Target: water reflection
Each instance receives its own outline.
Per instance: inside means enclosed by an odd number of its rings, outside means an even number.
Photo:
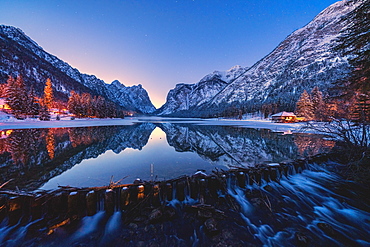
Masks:
[[[39,187],[50,179],[60,174],[87,159],[95,158],[109,150],[118,153],[128,147],[140,149],[146,145],[150,134],[156,126],[149,124],[141,124],[134,126],[116,126],[69,128],[41,129],[31,129],[13,130],[6,138],[0,139],[0,181],[7,181],[10,179],[14,179],[9,185],[10,188],[18,187],[24,189],[33,190]]]
[[[313,154],[327,151],[334,146],[334,142],[323,139],[321,136],[305,134],[284,135],[270,131],[228,126],[208,126],[188,124],[160,123],[141,123],[130,126],[116,126],[42,129],[28,129],[3,131],[0,141],[0,183],[14,179],[7,187],[15,189],[17,185],[20,189],[33,190],[41,187],[45,189],[55,188],[58,184],[76,186],[90,186],[107,185],[112,175],[118,180],[124,177],[129,176],[126,182],[131,182],[138,176],[144,179],[167,179],[186,174],[191,174],[198,169],[204,169],[209,172],[216,167],[223,168],[234,166],[247,166],[263,162],[278,162],[289,159],[294,159],[302,155]]]
[[[280,162],[285,160],[294,159],[301,155],[311,155],[328,151],[334,146],[334,142],[323,139],[322,136],[307,134],[284,135],[267,129],[255,129],[239,127],[225,126],[183,125],[170,123],[158,125],[167,135],[168,144],[172,146],[179,152],[185,152],[187,151],[194,152],[211,162],[228,166],[250,166],[259,163],[268,162]]]

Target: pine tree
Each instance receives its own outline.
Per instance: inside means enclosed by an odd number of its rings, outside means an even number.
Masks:
[[[0,84],[0,97],[2,98],[6,97],[6,90],[7,84]]]
[[[16,80],[16,84],[18,88],[19,101],[20,109],[21,114],[22,114],[26,115],[27,113],[28,104],[29,100],[28,97],[28,93],[22,76],[20,75],[19,75]]]
[[[16,95],[15,96],[17,89],[16,91],[15,83],[15,79],[10,75],[9,74],[5,90],[5,94],[6,102],[10,107],[15,99]]]
[[[12,112],[16,118],[23,119],[24,117],[27,113],[28,97],[27,93],[23,79],[21,75],[20,75],[14,80],[13,76],[9,76],[7,83],[6,96],[6,102],[9,106],[11,108]]]
[[[311,95],[311,99],[313,108],[314,118],[315,120],[322,121],[325,119],[326,115],[326,108],[325,103],[323,99],[323,95],[321,91],[320,92],[318,87],[316,87],[312,90]]]
[[[298,117],[304,117],[305,119],[305,120],[309,121],[314,119],[313,104],[310,98],[310,95],[306,92],[308,91],[304,90],[296,104],[296,113]]]
[[[355,9],[347,16],[342,20],[345,22],[351,21],[347,26],[347,28],[342,31],[342,35],[337,40],[338,45],[333,49],[340,52],[344,55],[349,55],[349,62],[351,66],[351,72],[346,80],[338,82],[338,87],[343,89],[346,93],[347,98],[355,97],[356,94],[369,94],[370,88],[370,0],[352,0],[347,3],[349,4],[353,4],[357,2],[361,2],[360,6]]]
[[[32,116],[34,117],[39,114],[40,106],[36,101],[36,99],[34,89],[35,88],[31,87],[28,97],[27,110],[27,114]]]
[[[81,115],[84,117],[92,116],[92,111],[93,113],[92,106],[92,98],[90,94],[88,93],[83,93],[81,96],[80,101],[82,109],[81,110]]]
[[[352,115],[353,120],[357,122],[362,123],[370,124],[370,98],[368,95],[362,94],[360,95],[359,95],[357,101],[356,99],[355,109]]]
[[[49,77],[46,81],[45,87],[44,90],[43,104],[45,105],[48,110],[50,110],[53,106],[53,93],[52,84],[50,79]]]
[[[81,110],[80,97],[76,92],[72,90],[68,102],[68,108],[69,112],[76,115],[76,116],[80,116],[81,114]]]
[[[95,115],[100,118],[106,118],[107,116],[107,108],[105,100],[102,96],[98,96],[96,100],[95,107]]]
[[[46,106],[47,105],[42,104],[40,107],[39,114],[40,115],[39,118],[40,120],[45,121],[49,121],[51,118],[50,113]]]

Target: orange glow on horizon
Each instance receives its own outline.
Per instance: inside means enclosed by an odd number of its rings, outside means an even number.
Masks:
[[[161,141],[166,140],[166,136],[165,132],[158,127],[156,127],[152,132],[149,139],[150,140],[153,142]]]

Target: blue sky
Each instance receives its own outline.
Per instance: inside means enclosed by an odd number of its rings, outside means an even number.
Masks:
[[[200,80],[203,76],[216,70],[227,70],[235,65],[251,66],[270,52],[289,34],[305,25],[336,0],[243,0],[230,1],[226,0],[152,0],[140,1],[108,0],[0,0],[0,23],[19,27],[48,52],[67,62],[81,72],[94,75],[108,83],[116,79],[127,86],[142,84],[149,94],[157,108],[164,103],[168,91],[180,82],[194,83]]]

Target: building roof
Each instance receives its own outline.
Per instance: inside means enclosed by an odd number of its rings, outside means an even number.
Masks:
[[[280,112],[272,115],[271,117],[282,117],[297,116],[292,112],[288,112],[282,111],[284,112]]]

